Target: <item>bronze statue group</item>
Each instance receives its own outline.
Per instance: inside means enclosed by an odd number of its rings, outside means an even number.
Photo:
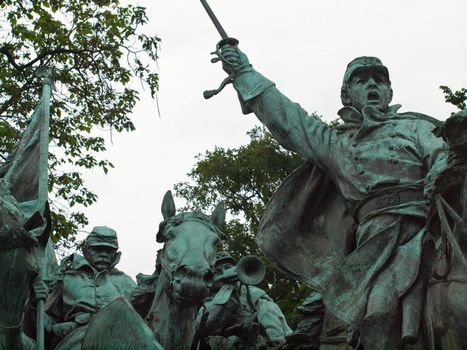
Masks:
[[[279,188],[265,211],[257,236],[257,243],[266,256],[282,271],[310,287],[310,295],[299,308],[303,318],[295,332],[290,329],[279,307],[262,289],[242,281],[236,268],[237,262],[228,252],[222,251],[224,210],[220,204],[210,216],[196,212],[177,213],[170,191],[162,201],[163,217],[156,239],[163,247],[157,256],[155,272],[151,275],[138,275],[138,284],[116,268],[120,255],[116,231],[108,227],[96,226],[84,241],[81,255],[75,252],[45,274],[38,269],[47,239],[42,233],[50,231],[48,207],[33,213],[16,194],[15,186],[2,174],[0,250],[2,280],[0,304],[0,349],[34,349],[37,338],[49,349],[341,349],[467,349],[467,190],[466,169],[467,145],[467,110],[458,113],[445,122],[414,112],[399,112],[400,105],[391,105],[392,89],[388,70],[377,57],[357,57],[347,65],[342,83],[341,98],[343,106],[338,113],[343,122],[334,128],[311,116],[281,93],[273,82],[256,71],[235,41],[223,40],[216,53],[237,92],[244,114],[254,113],[283,147],[302,155],[305,163],[289,176]],[[38,312],[43,312],[43,341],[38,332]],[[19,292],[25,285],[30,293]]]

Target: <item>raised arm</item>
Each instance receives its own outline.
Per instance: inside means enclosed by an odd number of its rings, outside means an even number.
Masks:
[[[280,144],[287,149],[299,153],[307,160],[322,168],[328,168],[338,145],[339,141],[335,131],[315,117],[311,116],[298,104],[291,101],[276,88],[273,82],[269,80],[253,69],[248,60],[247,56],[237,48],[226,45],[222,49],[224,61],[223,68],[232,78],[233,84],[238,93],[244,114],[254,112],[257,117],[269,130]]]

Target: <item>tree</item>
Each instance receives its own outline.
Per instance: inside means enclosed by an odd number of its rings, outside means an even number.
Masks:
[[[445,101],[455,106],[459,109],[462,110],[467,108],[467,89],[463,88],[460,90],[453,92],[452,91],[449,87],[445,86],[440,86],[440,88],[443,92],[445,96]]]
[[[119,0],[48,0],[38,1],[16,0],[2,0],[0,4],[0,157],[4,159],[13,148],[40,96],[40,82],[34,78],[34,72],[38,67],[51,66],[54,70],[55,89],[51,103],[50,139],[52,147],[49,156],[49,190],[57,198],[52,203],[54,231],[53,239],[63,244],[72,243],[78,228],[87,223],[87,218],[79,210],[67,211],[77,204],[88,206],[97,201],[97,196],[87,188],[80,173],[79,168],[97,168],[107,173],[113,166],[111,162],[97,156],[106,150],[105,139],[92,134],[96,128],[105,128],[116,132],[131,131],[135,128],[128,116],[138,99],[138,92],[131,87],[133,77],[138,78],[148,86],[153,98],[158,88],[158,75],[151,70],[151,64],[156,60],[159,38],[141,33],[141,27],[148,21],[144,7],[119,5]]]
[[[224,231],[229,238],[225,247],[236,259],[249,254],[262,255],[256,245],[254,236],[266,205],[277,188],[287,175],[300,165],[303,161],[301,157],[280,147],[271,134],[261,127],[257,127],[248,132],[251,141],[246,145],[233,149],[216,148],[196,157],[196,163],[188,175],[191,179],[192,183],[185,182],[175,185],[176,195],[183,198],[187,201],[187,209],[204,211],[208,208],[212,208],[220,201],[224,201],[226,207],[234,217],[226,223]],[[295,307],[311,292],[308,288],[294,280],[290,279],[272,267],[268,265],[266,278],[260,286],[277,302],[291,325],[295,325],[299,316],[295,311]]]

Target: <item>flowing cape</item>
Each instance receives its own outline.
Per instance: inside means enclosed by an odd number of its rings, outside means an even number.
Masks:
[[[266,208],[256,238],[257,244],[269,260],[278,268],[293,278],[298,279],[317,291],[323,291],[332,276],[346,255],[355,248],[354,235],[356,226],[349,209],[333,182],[319,169],[309,162],[305,163],[289,175],[279,187]]]

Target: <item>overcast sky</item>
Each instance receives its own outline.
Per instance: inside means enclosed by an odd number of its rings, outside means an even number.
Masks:
[[[467,1],[463,0],[290,0],[286,1],[270,0],[210,0],[210,4],[229,35],[236,37],[255,68],[275,82],[279,89],[310,112],[317,112],[329,120],[335,119],[340,103],[340,87],[347,62],[358,56],[367,55],[379,56],[389,69],[394,93],[393,102],[403,104],[401,111],[417,111],[443,120],[455,109],[445,102],[439,85],[447,85],[454,89],[467,88],[467,33],[466,26]],[[94,225],[107,225],[117,230],[123,255],[119,268],[134,277],[138,272],[152,273],[157,247],[155,240],[158,225],[161,220],[160,207],[163,194],[176,183],[188,180],[186,175],[193,166],[195,155],[217,147],[236,147],[249,141],[245,133],[258,123],[253,115],[242,115],[234,90],[230,85],[219,95],[208,101],[203,99],[202,90],[216,88],[225,76],[219,64],[210,64],[210,53],[220,39],[199,0],[139,0],[131,3],[147,7],[149,22],[145,32],[156,34],[162,39],[159,62],[160,88],[158,96],[161,113],[159,118],[155,101],[150,99],[148,90],[141,92],[141,98],[132,115],[136,128],[135,132],[119,135],[113,134],[113,144],[109,143],[106,155],[116,167],[106,175],[96,172],[86,174],[87,185],[99,195],[98,203],[85,211],[90,219],[89,231]]]

